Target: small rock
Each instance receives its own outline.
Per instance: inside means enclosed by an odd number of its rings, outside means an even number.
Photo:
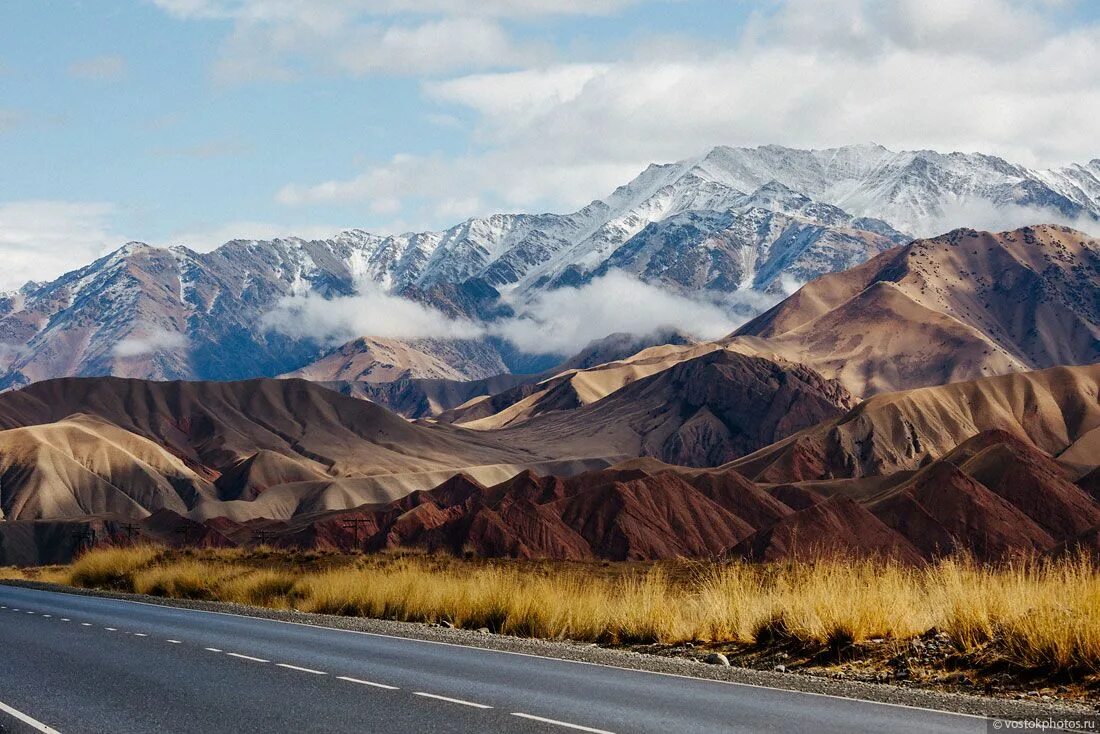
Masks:
[[[477,629],[478,634],[490,634],[490,629],[486,627],[482,627]]]
[[[781,673],[785,673],[786,671],[786,666],[782,664],[778,664],[773,667],[773,671]]]
[[[443,620],[440,624],[442,627],[447,628],[454,628],[455,625],[451,622],[447,620]]]
[[[705,663],[729,667],[730,663],[727,657],[721,653],[712,653],[703,658]]]
[[[691,642],[684,642],[682,646],[689,649],[694,648],[694,644]]]
[[[786,653],[780,653],[777,655],[777,659],[784,660],[790,659],[790,655]]]

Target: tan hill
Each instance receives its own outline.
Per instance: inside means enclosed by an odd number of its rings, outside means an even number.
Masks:
[[[715,351],[719,347],[709,343],[699,344],[669,344],[647,348],[624,359],[582,367],[567,367],[536,383],[525,383],[496,394],[473,399],[438,416],[439,421],[458,424],[476,430],[490,430],[504,427],[549,411],[569,410],[594,403],[635,381],[660,372],[688,359]]]
[[[1091,364],[1100,360],[1100,242],[1070,228],[1044,225],[995,234],[962,229],[885,252],[852,269],[819,277],[764,314],[744,325],[726,340],[812,366],[826,376],[839,378],[853,393],[864,397],[878,393],[1054,366]]]
[[[160,507],[207,517],[223,514],[243,519],[350,507],[370,501],[386,501],[416,489],[430,488],[459,470],[498,482],[527,467],[566,474],[605,465],[621,457],[584,454],[584,446],[569,454],[550,444],[528,447],[489,435],[441,425],[415,425],[369,402],[346,397],[303,380],[257,380],[234,383],[151,382],[116,378],[75,378],[41,382],[0,396],[0,429],[7,442],[2,450],[4,511],[9,517],[60,518],[107,512],[137,517]],[[68,419],[77,412],[92,418]]]
[[[389,339],[373,337],[361,337],[346,343],[311,364],[282,376],[324,382],[346,382],[383,383],[406,379],[480,380],[509,372],[496,346],[486,339]]]
[[[138,518],[162,508],[183,512],[202,499],[214,497],[213,487],[176,457],[157,444],[92,416],[74,415],[57,422],[0,431],[0,519],[11,521],[116,513]]]
[[[1061,367],[879,395],[865,401],[843,416],[805,430],[733,463],[731,467],[756,480],[776,483],[844,477],[866,477],[916,469],[931,460],[941,457],[969,438],[986,430],[1001,429],[1054,456],[1072,456],[1076,464],[1100,465],[1100,454],[1078,451],[1078,442],[1092,442],[1100,422],[1100,364],[1076,367]]]
[[[356,368],[335,373],[338,377],[326,376],[325,370],[315,371],[311,368],[300,372],[300,376],[317,381],[343,394],[373,401],[407,418],[425,418],[447,413],[446,422],[468,422],[487,415],[544,388],[534,386],[559,375],[626,359],[652,346],[682,346],[694,344],[692,339],[676,331],[663,330],[645,335],[615,333],[592,342],[571,358],[545,371],[533,374],[504,374],[505,367],[498,356],[493,368],[501,371],[479,379],[416,376],[426,371],[408,370],[408,375],[382,382],[374,381],[386,375],[382,368],[359,379],[361,366],[355,345],[361,342],[370,343],[375,340],[358,340],[338,350],[341,354],[350,347],[352,352],[345,359]],[[471,372],[470,365],[460,362],[458,366],[464,371]],[[328,367],[339,366],[341,360],[334,360]]]

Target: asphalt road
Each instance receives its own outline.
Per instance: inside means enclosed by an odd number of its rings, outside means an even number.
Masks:
[[[986,732],[985,719],[915,708],[645,672],[446,644],[110,599],[0,586],[0,732],[188,732],[551,732],[728,732],[751,731],[876,732]]]

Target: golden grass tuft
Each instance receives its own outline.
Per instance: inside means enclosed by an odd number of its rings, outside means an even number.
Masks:
[[[235,550],[171,552],[149,547],[95,549],[53,577],[75,585],[128,590],[177,598],[208,599],[322,613],[425,622],[450,622],[457,626],[523,636],[609,642],[792,643],[840,650],[876,638],[903,641],[934,631],[945,633],[962,654],[981,662],[1007,662],[1026,669],[1100,671],[1100,569],[1087,557],[1029,562],[1001,567],[983,566],[961,557],[921,569],[878,562],[818,562],[760,566],[737,563],[578,564],[472,560],[417,554],[362,556],[292,554],[269,550],[257,555]]]
[[[67,580],[71,585],[90,588],[101,588],[125,591],[134,591],[134,573],[154,560],[162,553],[162,549],[148,545],[137,545],[125,547],[108,547],[93,550],[82,555],[72,564]]]

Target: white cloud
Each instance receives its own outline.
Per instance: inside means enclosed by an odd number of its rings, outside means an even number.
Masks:
[[[139,333],[128,336],[114,345],[112,352],[116,356],[122,358],[130,358],[139,357],[166,352],[177,351],[187,347],[188,341],[185,334],[151,326],[139,329]]]
[[[738,323],[720,303],[681,296],[642,282],[620,271],[613,271],[578,288],[565,288],[539,293],[532,302],[523,306],[519,317],[489,326],[491,330],[525,352],[568,354],[577,352],[590,342],[614,333],[648,334],[663,330],[677,329],[700,338],[717,338],[732,331]]]
[[[516,42],[501,23],[501,18],[520,18],[551,14],[603,14],[629,3],[619,0],[553,2],[549,0],[434,2],[346,0],[155,0],[156,4],[169,13],[183,19],[228,21],[233,25],[212,68],[216,79],[224,83],[293,79],[308,70],[355,75],[379,74],[400,75],[451,73],[461,70],[504,68],[530,63],[546,56],[542,44]]]
[[[124,57],[117,55],[106,55],[75,61],[69,65],[68,70],[70,76],[80,79],[111,81],[121,79],[126,75],[128,67]]]
[[[450,318],[436,309],[421,303],[383,292],[374,283],[362,283],[357,295],[327,299],[312,291],[305,294],[286,297],[263,319],[266,327],[295,338],[313,338],[327,343],[338,344],[362,336],[386,338],[475,338],[485,334],[484,327],[472,321]]]
[[[519,315],[492,323],[452,318],[427,305],[382,291],[373,283],[363,283],[357,295],[326,299],[314,292],[288,297],[264,317],[265,327],[295,338],[313,337],[329,344],[339,344],[361,336],[402,339],[423,338],[462,339],[496,336],[512,342],[519,350],[534,354],[573,354],[592,341],[614,333],[648,334],[675,329],[702,338],[716,338],[732,331],[745,317],[733,315],[738,303],[751,303],[755,312],[772,304],[775,299],[757,294],[730,294],[710,300],[708,296],[688,298],[642,282],[620,271],[614,271],[585,285],[540,293],[529,303],[513,304]]]
[[[959,201],[949,201],[943,207],[942,213],[928,229],[930,233],[941,233],[962,227],[996,232],[1016,229],[1041,223],[1064,225],[1100,238],[1100,222],[1087,217],[1065,217],[1053,209],[1023,206],[1002,207],[978,198]]]
[[[34,200],[0,203],[0,256],[4,265],[0,272],[0,290],[15,289],[29,280],[39,281],[53,278],[105,254],[116,247],[124,239],[110,232],[109,221],[115,207],[106,203]]]

